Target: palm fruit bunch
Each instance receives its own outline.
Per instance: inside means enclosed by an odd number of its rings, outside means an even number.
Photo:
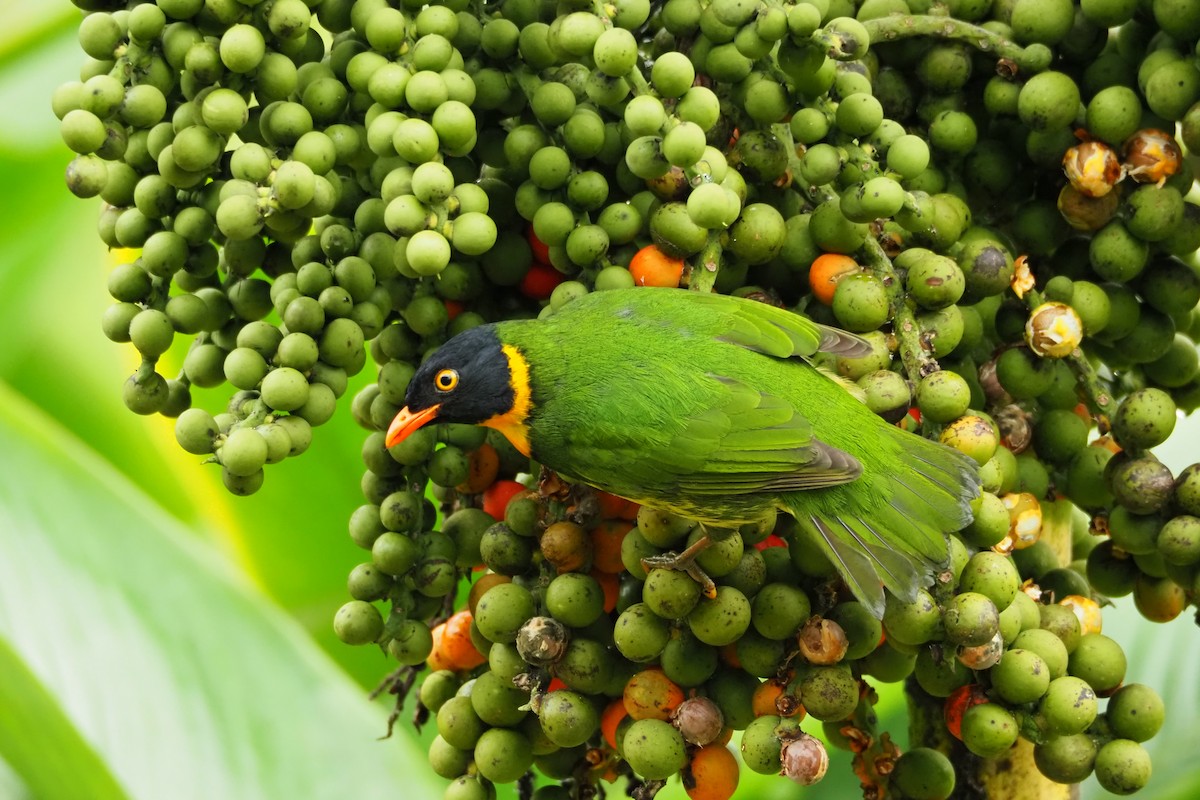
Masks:
[[[1200,135],[1200,5],[1186,0],[480,0],[72,0],[80,10],[81,73],[50,98],[73,158],[65,183],[80,198],[100,197],[99,237],[118,254],[100,327],[112,342],[132,343],[143,360],[122,391],[131,411],[175,418],[179,445],[219,466],[230,492],[255,492],[266,466],[304,451],[362,369],[377,376],[348,403],[363,429],[363,504],[350,515],[350,539],[365,552],[333,627],[348,645],[375,644],[400,665],[384,686],[438,729],[428,755],[451,800],[487,799],[505,782],[538,799],[591,797],[615,779],[644,799],[677,775],[694,800],[729,798],[743,767],[812,785],[826,773],[828,744],[850,750],[866,796],[930,800],[989,783],[1001,761],[1025,781],[1078,782],[1094,772],[1105,789],[1125,795],[1146,786],[1152,769],[1143,745],[1161,726],[1164,704],[1150,687],[1128,682],[1122,648],[1102,632],[1102,605],[1126,594],[1149,621],[1170,621],[1200,596],[1200,464],[1175,475],[1151,452],[1199,402],[1200,205],[1190,199]],[[680,286],[756,297],[864,335],[872,353],[824,364],[861,388],[878,415],[975,457],[984,481],[972,524],[948,539],[949,566],[909,604],[891,600],[881,621],[851,597],[822,553],[779,523],[718,532],[697,560],[716,586],[709,595],[687,574],[655,567],[654,556],[687,548],[700,534],[694,523],[542,475],[495,430],[431,424],[389,450],[383,439],[418,362],[450,336],[487,321],[552,314],[584,293],[637,285]],[[905,681],[911,697],[910,750],[875,728],[873,685]],[[193,391],[228,386],[220,414],[193,404]]]

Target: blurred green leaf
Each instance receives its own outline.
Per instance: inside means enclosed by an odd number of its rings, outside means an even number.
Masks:
[[[0,637],[61,709],[62,725],[44,716],[24,735],[31,743],[36,734],[70,744],[70,733],[93,749],[128,796],[135,798],[384,798],[407,792],[423,797],[441,794],[441,783],[426,770],[415,773],[408,765],[425,760],[408,736],[380,742],[384,717],[299,629],[216,554],[87,447],[6,387],[0,389],[0,530],[5,531],[5,558],[0,561]],[[84,791],[73,783],[57,794],[19,749],[9,726],[0,727],[0,754],[40,799],[118,796]],[[87,763],[81,748],[67,749],[68,774]],[[41,771],[54,766],[44,750],[38,752]],[[8,682],[21,674],[0,667]]]
[[[0,683],[0,704],[6,711],[0,718],[0,754],[24,776],[26,786],[41,798],[84,796],[98,800],[123,800],[127,797],[95,752],[82,738],[46,689],[30,671],[4,639],[0,638],[0,674],[6,676]]]
[[[79,49],[76,32],[80,13],[65,2],[16,3],[10,0],[0,0],[0,16],[5,22],[0,37],[0,108],[21,109],[26,113],[7,115],[4,126],[0,126],[0,148],[20,152],[42,152],[59,142],[58,123],[50,109],[51,92],[61,83],[70,79],[78,80]]]

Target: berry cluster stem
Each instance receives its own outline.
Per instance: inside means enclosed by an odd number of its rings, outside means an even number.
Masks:
[[[907,376],[915,385],[924,377],[940,370],[938,363],[928,352],[921,339],[921,333],[912,306],[905,296],[903,283],[896,273],[891,261],[875,239],[869,236],[862,251],[873,274],[882,281],[887,290],[893,313],[893,331],[897,341],[899,353]]]
[[[1029,54],[1026,49],[1007,38],[974,24],[945,16],[893,14],[863,22],[873,43],[888,42],[916,36],[927,36],[939,39],[959,41],[968,44],[984,53],[991,53],[1000,59],[1008,59],[1014,62],[1021,72],[1036,72],[1045,68],[1040,59]]]
[[[712,292],[720,268],[722,249],[721,234],[717,231],[710,231],[708,242],[704,248],[697,257],[692,267],[688,287],[695,291]]]

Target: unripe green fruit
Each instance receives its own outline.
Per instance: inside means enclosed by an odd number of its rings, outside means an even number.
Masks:
[[[1017,648],[1006,652],[999,663],[991,669],[992,684],[995,691],[1006,701],[1016,705],[1036,701],[1046,693],[1051,680],[1049,669],[1044,660],[1034,652]]]
[[[1062,783],[1079,783],[1091,775],[1097,752],[1097,746],[1091,737],[1082,733],[1077,734],[1055,736],[1034,748],[1034,759],[1039,771],[1051,780]]]
[[[990,600],[999,611],[1005,610],[1012,603],[1020,589],[1020,577],[1011,559],[990,551],[982,551],[972,556],[960,576],[959,591],[980,594]]]
[[[1127,795],[1142,789],[1150,779],[1151,769],[1150,756],[1140,744],[1126,739],[1115,739],[1102,746],[1096,756],[1095,767],[1097,779],[1103,788],[1116,794]]]
[[[892,595],[888,595],[883,624],[889,640],[908,645],[920,645],[932,640],[941,631],[941,614],[936,602],[925,590],[918,590],[916,598],[913,603],[904,603]]]
[[[944,612],[943,621],[947,640],[965,646],[979,646],[991,640],[999,630],[999,617],[996,605],[987,596],[973,592],[965,592],[955,596]]]
[[[1123,448],[1136,450],[1151,448],[1165,441],[1174,429],[1176,420],[1176,407],[1169,394],[1159,389],[1149,388],[1130,393],[1122,402],[1113,420],[1114,435]]]
[[[1144,742],[1153,737],[1161,727],[1165,716],[1164,703],[1155,690],[1142,684],[1127,684],[1118,689],[1110,699],[1105,713],[1109,723],[1118,736],[1138,742]]]
[[[835,721],[845,719],[853,712],[858,703],[859,683],[850,673],[837,667],[813,667],[800,683],[800,691],[802,700],[808,713],[816,719],[824,721]]]
[[[346,644],[357,645],[367,644],[377,640],[383,630],[383,620],[378,610],[371,603],[355,600],[343,605],[335,615],[334,624],[335,635]]]
[[[1082,679],[1071,676],[1063,676],[1052,681],[1039,706],[1039,710],[1044,719],[1049,730],[1056,735],[1070,735],[1082,733],[1091,725],[1097,715],[1097,703],[1095,691]]]
[[[1013,648],[1030,651],[1042,658],[1050,672],[1050,680],[1056,680],[1067,674],[1068,662],[1067,645],[1051,631],[1046,631],[1041,628],[1035,627],[1020,632],[1013,641]]]
[[[922,379],[916,388],[916,400],[923,417],[937,423],[948,423],[965,414],[970,404],[971,394],[969,385],[958,373],[947,370],[940,370],[929,375]]]
[[[939,751],[929,748],[918,747],[907,751],[896,761],[890,779],[906,796],[915,800],[946,800],[955,789],[955,772],[949,760]]]
[[[594,705],[584,696],[575,692],[560,690],[547,694],[542,700],[538,713],[542,729],[549,740],[560,747],[573,747],[583,744],[595,733],[599,726],[599,718]]]
[[[664,780],[679,771],[687,762],[686,744],[680,732],[667,722],[654,719],[645,719],[634,722],[626,731],[622,741],[622,751],[625,759],[633,770],[647,780]]]
[[[741,738],[740,751],[743,762],[749,769],[760,774],[772,775],[779,774],[782,743],[775,731],[781,722],[781,717],[773,715],[766,715],[755,718],[745,729]]]
[[[1001,756],[1015,744],[1019,734],[1019,728],[1011,713],[995,703],[986,703],[970,707],[962,716],[962,741],[971,752],[985,758],[993,758]]]

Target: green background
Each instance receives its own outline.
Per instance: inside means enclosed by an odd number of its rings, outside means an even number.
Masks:
[[[79,14],[64,0],[0,0],[0,454],[0,798],[241,798],[440,797],[443,782],[424,764],[424,746],[407,725],[382,742],[387,706],[367,701],[367,692],[391,667],[377,649],[344,647],[333,638],[329,620],[345,598],[345,575],[362,557],[346,535],[347,516],[359,502],[361,433],[344,409],[318,433],[308,454],[269,468],[265,487],[251,498],[233,498],[222,489],[218,472],[174,445],[171,421],[133,416],[120,402],[121,383],[137,364],[132,346],[110,344],[99,331],[107,271],[120,255],[107,253],[94,233],[99,201],[78,201],[61,181],[69,157],[47,101],[54,86],[76,76],[82,57],[73,37]],[[1142,797],[1184,800],[1200,796],[1193,722],[1200,710],[1200,634],[1187,616],[1164,627],[1141,621],[1126,600],[1106,613],[1106,632],[1120,642],[1130,656],[1129,679],[1157,687],[1169,705],[1168,727],[1151,743],[1156,775]],[[1200,455],[1200,420],[1183,422],[1160,455],[1176,470]],[[858,795],[843,756],[806,796],[844,798]],[[795,797],[795,786],[743,773],[739,797]],[[880,710],[903,741],[902,697],[887,689]],[[225,398],[209,392],[198,401],[218,409]],[[1084,797],[1106,797],[1093,780],[1085,785]],[[167,356],[170,374],[182,356],[178,349]],[[684,797],[676,784],[660,797]]]

